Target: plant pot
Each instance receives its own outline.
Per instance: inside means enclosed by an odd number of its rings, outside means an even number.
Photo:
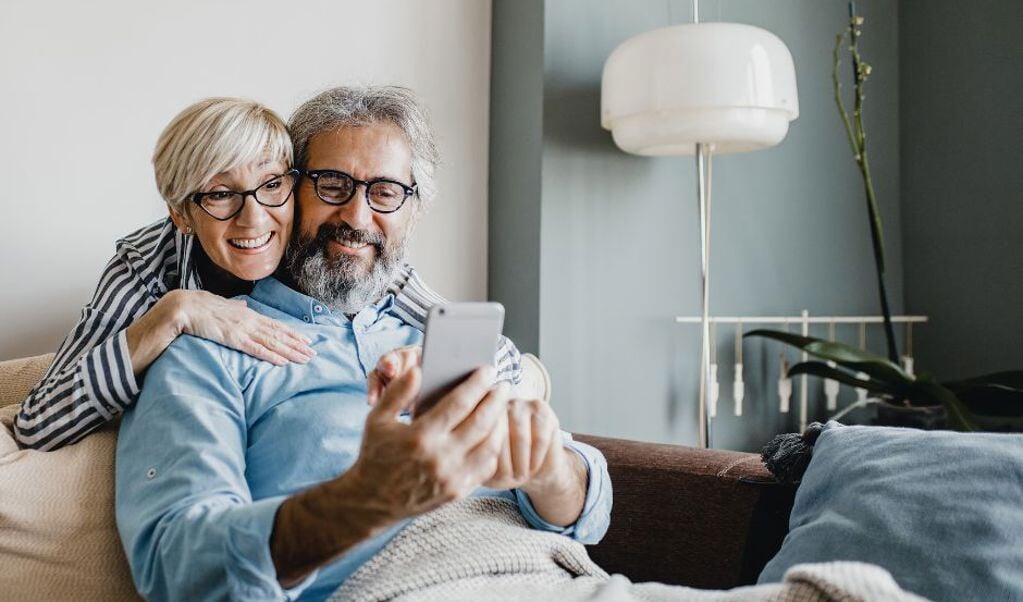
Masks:
[[[902,400],[896,401],[890,398],[881,398],[877,406],[877,413],[874,421],[874,425],[905,427],[927,430],[938,430],[947,428],[948,420],[947,410],[943,405],[921,406],[915,406],[909,405]]]

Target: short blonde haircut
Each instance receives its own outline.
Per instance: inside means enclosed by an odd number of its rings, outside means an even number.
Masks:
[[[159,192],[170,207],[179,213],[185,213],[186,203],[191,194],[198,191],[218,174],[256,160],[282,161],[287,167],[291,167],[293,155],[292,145],[285,122],[270,109],[256,102],[240,98],[214,97],[196,102],[177,115],[162,132],[155,148],[153,160],[156,181]]]

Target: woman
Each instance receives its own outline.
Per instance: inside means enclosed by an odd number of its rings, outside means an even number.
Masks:
[[[243,301],[225,298],[250,292],[252,283],[271,274],[282,258],[290,236],[297,171],[291,169],[292,145],[284,122],[269,109],[251,101],[229,98],[210,98],[194,104],[176,116],[159,137],[153,159],[157,186],[168,207],[170,217],[134,232],[117,242],[115,255],[107,265],[91,301],[84,308],[77,324],[62,344],[45,376],[22,404],[13,426],[20,445],[47,451],[73,443],[122,412],[135,401],[145,369],[182,333],[203,337],[274,363],[307,362],[314,354],[306,339],[288,327],[248,309]]]

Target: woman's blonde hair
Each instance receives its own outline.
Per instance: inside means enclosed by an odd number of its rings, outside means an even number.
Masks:
[[[157,187],[161,195],[171,208],[180,213],[184,213],[185,204],[191,194],[198,191],[218,174],[259,159],[280,160],[288,167],[292,165],[293,149],[286,125],[272,110],[256,102],[240,98],[214,97],[199,101],[186,108],[171,121],[159,137],[153,156],[153,162]]]

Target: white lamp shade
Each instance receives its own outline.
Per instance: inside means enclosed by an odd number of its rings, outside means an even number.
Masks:
[[[624,151],[642,155],[692,155],[697,143],[711,144],[715,154],[751,151],[776,145],[786,136],[789,122],[797,118],[799,113],[795,73],[792,57],[784,43],[772,33],[753,26],[729,23],[704,23],[679,25],[646,32],[625,41],[615,49],[605,63],[602,80],[601,125],[612,132],[615,143]]]

